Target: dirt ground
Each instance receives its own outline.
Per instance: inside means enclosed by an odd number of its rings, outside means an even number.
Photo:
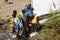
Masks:
[[[11,17],[12,13],[13,10],[17,10],[18,13],[23,9],[25,5],[30,3],[30,0],[0,0],[0,18],[5,19]]]
[[[24,7],[26,4],[30,4],[30,0],[0,0],[0,32],[5,32],[9,31],[9,25],[10,25],[8,21],[8,19],[12,16],[13,10],[17,10],[17,13],[21,13],[20,12]]]

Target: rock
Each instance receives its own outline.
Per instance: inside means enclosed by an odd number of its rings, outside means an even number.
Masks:
[[[28,39],[31,40],[43,40],[43,38],[38,34],[36,34],[36,35]]]
[[[0,34],[0,40],[9,40],[10,38],[8,35],[1,33]]]

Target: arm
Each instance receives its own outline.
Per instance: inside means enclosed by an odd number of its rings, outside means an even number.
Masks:
[[[26,20],[25,16],[24,18],[23,16],[23,22],[25,30],[28,32],[28,26]]]

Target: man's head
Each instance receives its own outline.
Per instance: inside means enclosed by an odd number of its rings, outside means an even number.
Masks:
[[[22,13],[25,14],[25,10],[22,10]]]
[[[13,14],[17,14],[17,11],[15,10],[13,10]]]
[[[12,13],[13,18],[15,18],[17,14],[17,11],[15,10],[13,10],[13,15]]]

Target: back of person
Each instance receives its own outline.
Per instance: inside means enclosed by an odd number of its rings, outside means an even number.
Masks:
[[[16,25],[19,29],[23,27],[22,18],[23,17],[19,14],[17,14],[16,10],[14,10],[12,15],[10,28],[14,33],[13,29],[14,29]]]
[[[16,14],[16,18],[15,16],[14,21],[17,27],[15,28],[17,28],[16,31],[20,37],[22,34],[23,26],[22,19],[22,15],[18,14]]]
[[[16,31],[20,37],[22,35],[23,25],[21,21],[17,18],[15,18],[14,21],[17,26],[16,29],[17,27]]]

